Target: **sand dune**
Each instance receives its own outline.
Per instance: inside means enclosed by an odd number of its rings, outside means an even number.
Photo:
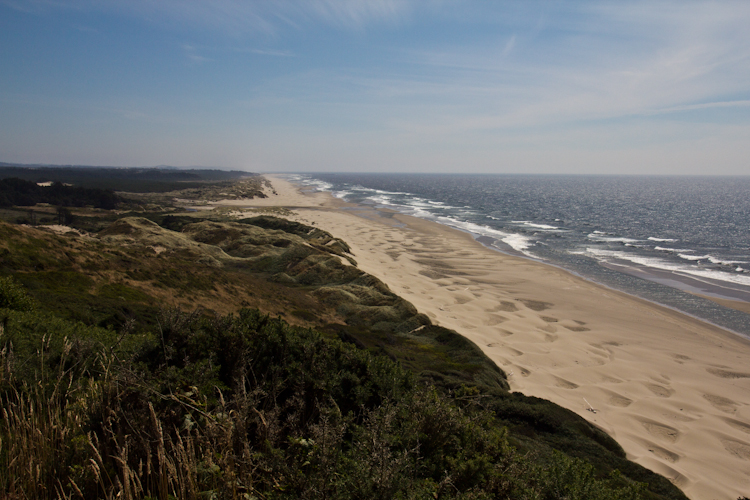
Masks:
[[[625,449],[629,458],[666,476],[693,499],[731,499],[750,494],[750,343],[728,332],[660,306],[587,282],[560,269],[486,249],[469,235],[426,221],[386,211],[348,205],[324,194],[304,195],[283,179],[269,176],[278,194],[257,202],[257,206],[293,206],[296,220],[314,224],[349,243],[360,268],[381,278],[393,291],[408,300],[438,324],[453,329],[475,342],[507,373],[512,389],[551,400],[576,412],[611,434]]]

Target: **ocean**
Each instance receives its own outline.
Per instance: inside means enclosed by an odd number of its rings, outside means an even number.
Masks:
[[[349,202],[371,205],[434,221],[472,234],[479,242],[497,250],[558,266],[594,282],[670,307],[750,338],[750,315],[696,295],[750,302],[750,177],[515,175],[371,174],[317,173],[289,175],[289,180],[315,190],[326,191]]]

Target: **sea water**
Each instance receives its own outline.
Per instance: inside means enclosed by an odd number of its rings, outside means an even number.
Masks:
[[[390,209],[450,226],[473,234],[480,242],[495,249],[556,265],[595,282],[662,304],[750,337],[750,315],[718,304],[697,295],[750,302],[750,177],[610,176],[381,174],[319,174],[294,174],[290,180],[334,195],[347,201]]]

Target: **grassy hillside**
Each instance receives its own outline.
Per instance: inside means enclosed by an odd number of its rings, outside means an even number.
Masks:
[[[80,226],[97,232],[56,234],[43,229],[0,223],[0,317],[2,321],[0,391],[5,411],[0,426],[0,484],[6,496],[35,498],[70,497],[298,498],[685,498],[668,480],[626,460],[618,444],[582,418],[547,401],[508,392],[505,376],[476,346],[455,332],[436,326],[376,278],[359,270],[345,242],[315,228],[267,215],[238,221],[218,215],[200,218],[166,212],[139,213],[144,217],[106,215],[96,224],[79,217]]]
[[[4,410],[0,486],[10,498],[102,497],[217,498],[558,498],[617,499],[638,498],[644,487],[614,473],[600,479],[590,464],[555,451],[519,452],[510,445],[507,430],[492,411],[482,407],[472,390],[451,398],[422,383],[396,363],[308,329],[293,328],[256,311],[244,310],[235,316],[212,319],[173,311],[160,315],[160,335],[126,335],[20,311],[5,310],[9,324],[0,374]],[[61,336],[46,337],[53,330]]]

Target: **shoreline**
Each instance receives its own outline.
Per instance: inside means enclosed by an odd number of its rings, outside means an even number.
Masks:
[[[738,335],[663,306],[599,285],[551,265],[509,255],[485,246],[468,233],[433,222],[362,205],[352,205],[321,192],[304,194],[283,178],[268,175],[278,194],[262,199],[224,205],[239,207],[285,207],[296,213],[288,218],[317,226],[349,243],[359,268],[378,277],[394,291],[430,317],[433,322],[452,329],[474,342],[507,374],[512,390],[552,401],[575,412],[609,433],[622,445],[630,459],[669,478],[691,498],[736,498],[750,493],[750,368],[745,367],[750,355],[750,343]],[[599,411],[588,411],[588,402]]]
[[[750,318],[747,313],[750,306],[750,282],[745,283],[746,276],[737,277],[735,269],[728,273],[721,273],[711,265],[705,268],[701,265],[682,268],[679,264],[648,257],[642,259],[617,256],[598,257],[582,262],[570,256],[580,252],[535,252],[524,243],[521,248],[516,246],[516,237],[511,238],[515,243],[496,235],[492,232],[508,233],[508,229],[478,222],[470,222],[459,216],[442,217],[430,211],[416,210],[409,204],[380,205],[376,200],[366,198],[358,203],[371,208],[394,210],[399,213],[411,215],[471,234],[475,239],[493,250],[558,267],[594,283],[673,309],[728,330],[750,339]],[[323,181],[308,180],[306,176],[289,174],[285,177],[305,190],[320,189],[324,191],[336,187]],[[554,247],[554,241],[541,240],[536,243]],[[526,240],[531,237],[522,231],[520,239]],[[345,191],[335,195],[340,197],[349,192]]]
[[[604,267],[670,287],[734,310],[750,314],[750,292],[732,289],[730,293],[722,294],[716,293],[716,289],[723,288],[718,284],[712,285],[692,277],[679,275],[672,272],[638,266],[613,263],[600,263]],[[659,307],[668,309],[719,329],[724,330],[745,340],[750,341],[750,333],[745,333],[714,323],[707,319],[666,304],[621,290],[551,262],[530,257],[512,249],[506,250],[497,245],[497,240],[465,231],[446,225],[446,227],[472,235],[476,241],[489,249],[512,257],[516,257],[559,269],[578,278],[611,291],[621,293],[632,298],[641,300]],[[690,284],[698,283],[714,287],[707,290]]]

